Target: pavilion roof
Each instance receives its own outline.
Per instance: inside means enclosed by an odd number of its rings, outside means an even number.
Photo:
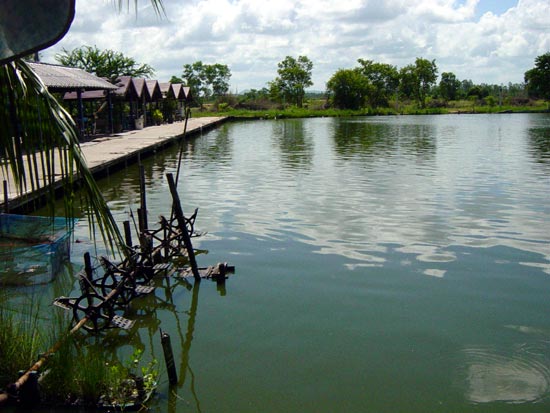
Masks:
[[[136,99],[141,96],[137,91],[135,84],[131,76],[122,76],[117,79],[116,86],[118,87],[114,92],[116,96],[125,98],[130,99]]]
[[[80,89],[85,90],[113,90],[117,88],[106,80],[98,77],[79,68],[67,67],[59,65],[35,62],[29,62],[28,64],[42,81],[50,90],[61,91],[68,91]]]
[[[145,80],[145,86],[152,101],[162,100],[163,96],[163,95],[161,91],[159,83],[157,80],[152,80],[149,79]]]
[[[159,87],[164,98],[174,98],[172,90],[172,84],[169,82],[161,82],[163,83],[159,83]]]

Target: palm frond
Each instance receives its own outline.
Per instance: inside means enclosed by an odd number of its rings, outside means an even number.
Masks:
[[[68,113],[49,92],[40,79],[24,61],[18,60],[0,66],[0,101],[2,105],[0,112],[0,152],[1,170],[5,177],[10,177],[14,182],[20,195],[30,191],[42,190],[49,193],[50,204],[53,205],[55,187],[61,183],[64,190],[64,201],[66,217],[74,217],[74,193],[76,180],[80,177],[91,222],[97,225],[107,247],[115,249],[123,244],[119,229],[87,165],[80,147],[76,124]]]
[[[166,16],[166,13],[163,2],[162,0],[149,0],[155,12],[159,17]],[[117,9],[120,11],[126,6],[127,11],[129,12],[130,6],[130,0],[113,0]],[[134,8],[137,15],[138,8],[138,0],[134,0]]]

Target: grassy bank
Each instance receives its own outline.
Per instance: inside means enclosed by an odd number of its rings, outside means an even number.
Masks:
[[[140,405],[144,398],[139,392],[136,377],[141,377],[143,390],[147,396],[155,389],[158,371],[155,359],[144,366],[141,363],[142,352],[137,349],[127,361],[122,362],[117,358],[116,351],[101,344],[91,345],[84,337],[67,336],[71,321],[61,313],[53,319],[42,318],[42,310],[33,299],[11,306],[7,305],[6,293],[0,291],[0,392],[16,381],[20,373],[33,366],[43,352],[53,347],[58,340],[61,345],[56,352],[49,357],[39,375],[40,402],[46,406],[58,406],[123,408],[128,405]],[[28,396],[27,391],[19,390],[20,401],[9,400],[10,404],[25,406],[27,402],[33,404],[38,401],[34,396]],[[4,406],[0,402],[0,411]]]
[[[202,109],[194,108],[191,115],[195,117],[210,116],[226,116],[241,119],[272,119],[295,118],[322,117],[378,116],[387,115],[416,115],[439,114],[456,114],[477,113],[481,114],[494,113],[536,113],[549,112],[548,105],[541,100],[532,105],[514,106],[507,105],[499,106],[476,105],[469,101],[453,101],[441,107],[429,107],[423,109],[411,104],[407,104],[396,107],[366,108],[358,110],[343,110],[332,108],[327,109],[318,104],[312,104],[304,108],[293,107],[258,110],[224,108],[223,110],[216,110],[214,105],[207,105]]]

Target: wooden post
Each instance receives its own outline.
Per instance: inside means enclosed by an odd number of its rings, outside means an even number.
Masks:
[[[145,226],[143,213],[141,208],[139,208],[137,209],[138,221],[138,227],[140,234],[142,234],[144,233],[146,229]]]
[[[125,242],[128,247],[132,247],[133,245],[131,231],[130,222],[126,220],[123,223],[125,238]]]
[[[19,399],[21,406],[28,407],[32,407],[38,405],[40,402],[40,395],[38,379],[40,374],[36,371],[31,371],[28,378],[19,389]],[[25,372],[22,372],[21,376],[23,376]]]
[[[113,135],[114,133],[113,111],[112,94],[110,90],[107,90],[107,94],[108,114],[108,128],[109,134]]]
[[[93,278],[93,271],[91,263],[91,258],[89,252],[84,253],[85,269],[85,278],[86,278],[82,284],[82,293],[87,295],[87,299],[88,307],[92,307],[93,303],[92,297],[88,294],[90,285]]]
[[[82,89],[78,89],[77,92],[78,109],[79,129],[80,138],[81,140],[84,136],[85,132],[84,117],[84,112],[82,96]]]
[[[145,190],[145,176],[144,169],[143,165],[140,164],[139,168],[140,176],[140,207],[144,226],[142,230],[148,230],[147,213],[146,195]]]
[[[9,203],[8,188],[8,184],[6,180],[3,181],[4,200],[4,211],[6,214],[9,213]]]
[[[197,264],[190,236],[187,229],[186,222],[181,205],[174,180],[173,174],[169,173],[168,172],[167,177],[171,193],[173,200],[173,210],[177,219],[179,228],[183,237],[184,242],[188,255],[193,275],[196,282],[200,282],[200,275]]]
[[[135,377],[136,388],[138,392],[138,396],[139,400],[143,402],[145,400],[146,396],[146,394],[144,386],[144,381],[143,377],[139,376]]]
[[[161,342],[163,349],[164,356],[170,384],[173,385],[177,384],[178,381],[177,376],[177,372],[175,366],[174,358],[171,344],[170,337],[167,333],[161,330]]]
[[[88,281],[91,281],[93,276],[93,271],[91,263],[91,257],[89,252],[86,252],[84,255],[85,267],[85,271]]]

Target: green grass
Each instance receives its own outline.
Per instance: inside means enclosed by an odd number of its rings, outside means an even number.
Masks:
[[[49,405],[64,405],[76,403],[83,406],[97,406],[99,402],[109,406],[120,405],[137,401],[137,391],[132,376],[143,376],[146,391],[152,391],[156,384],[158,373],[155,359],[145,367],[140,367],[141,352],[136,351],[127,363],[121,363],[116,356],[116,351],[101,345],[93,346],[82,341],[81,336],[67,336],[70,322],[65,313],[58,313],[54,320],[40,318],[41,309],[34,304],[35,300],[31,297],[23,303],[16,303],[17,310],[8,306],[0,290],[0,390],[17,380],[19,371],[27,371],[40,357],[40,353],[52,348],[58,340],[62,340],[60,348],[48,358],[40,372],[41,378],[40,387],[42,400]]]
[[[423,109],[414,104],[401,104],[398,111],[394,103],[390,104],[390,107],[372,108],[366,108],[358,110],[343,110],[332,108],[324,109],[320,105],[316,104],[306,108],[289,107],[284,109],[255,110],[235,109],[228,108],[221,111],[214,110],[212,105],[206,107],[209,109],[201,111],[197,108],[192,109],[192,117],[215,116],[225,116],[240,119],[273,119],[296,118],[319,117],[340,117],[361,116],[400,115],[444,114],[461,113],[495,113],[510,112],[515,113],[548,112],[548,105],[542,101],[535,102],[533,105],[517,106],[505,105],[501,106],[473,105],[471,101],[453,101],[448,103],[445,107],[429,107]]]
[[[53,335],[44,332],[52,329],[41,329],[40,310],[36,305],[31,297],[26,303],[19,305],[25,310],[22,312],[18,312],[3,305],[3,301],[0,297],[0,388],[15,381],[18,376],[18,372],[22,370],[25,371],[29,368],[37,361],[39,353],[47,349],[49,345],[53,344]]]

